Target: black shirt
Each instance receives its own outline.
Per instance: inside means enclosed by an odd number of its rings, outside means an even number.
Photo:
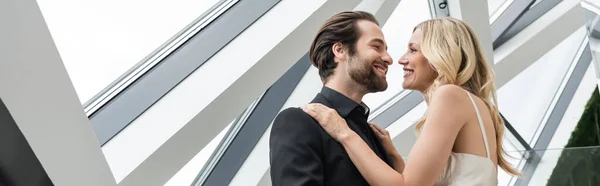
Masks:
[[[276,186],[325,185],[369,185],[352,162],[341,144],[328,135],[312,117],[298,108],[287,108],[278,114],[274,121],[270,136],[270,169],[272,185]],[[382,160],[391,166],[391,162],[381,143],[367,123],[369,109],[366,105],[357,103],[340,93],[324,86],[320,93],[315,97],[311,103],[320,103],[336,110],[338,114],[345,119],[351,129],[355,131]]]

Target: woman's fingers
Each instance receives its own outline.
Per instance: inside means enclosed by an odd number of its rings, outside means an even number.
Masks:
[[[307,104],[301,107],[305,112],[311,116],[318,122],[322,125],[332,125],[336,120],[337,113],[335,110],[328,107],[319,103],[310,103],[312,104]]]
[[[301,108],[305,113],[309,114],[309,115],[317,120],[318,120],[319,115],[312,106],[306,105],[302,106]]]
[[[388,131],[381,127],[377,125],[373,125],[375,124],[371,125],[380,133],[383,135],[387,135],[386,136],[388,135]]]
[[[323,117],[322,111],[320,110],[323,110],[316,105],[314,104],[307,104],[301,107],[304,111],[310,115],[315,119],[318,121],[321,121]]]
[[[334,139],[339,140],[340,136],[347,135],[350,130],[347,125],[347,124],[335,110],[321,104],[316,104],[308,104],[301,106],[302,110],[308,114],[316,120],[327,133],[331,135]]]
[[[377,136],[381,137],[384,135],[372,124],[370,124],[370,126],[374,132]]]

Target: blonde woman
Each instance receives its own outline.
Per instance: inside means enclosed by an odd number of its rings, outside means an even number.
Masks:
[[[426,114],[417,124],[418,138],[405,163],[394,147],[387,131],[375,125],[370,125],[384,145],[388,154],[394,163],[392,168],[383,162],[355,132],[349,128],[345,122],[334,110],[320,104],[309,104],[302,107],[304,111],[318,121],[325,131],[341,144],[347,152],[350,160],[371,185],[397,186],[408,185],[459,185],[463,186],[474,185],[497,185],[497,171],[498,166],[513,175],[520,175],[518,171],[511,167],[505,157],[505,151],[501,145],[504,130],[503,121],[499,114],[496,99],[493,73],[483,54],[478,40],[470,27],[460,20],[445,17],[426,21],[415,27],[406,52],[399,61],[404,70],[403,88],[418,91],[423,95],[428,107]]]

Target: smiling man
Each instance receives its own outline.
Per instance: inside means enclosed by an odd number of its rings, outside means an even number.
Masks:
[[[350,11],[336,14],[327,20],[320,28],[310,47],[310,58],[313,65],[318,68],[320,77],[324,85],[320,93],[313,99],[312,103],[321,103],[336,110],[346,121],[350,127],[360,136],[379,157],[389,165],[392,163],[380,142],[371,129],[367,121],[370,110],[362,101],[363,96],[370,93],[383,91],[387,89],[386,73],[393,61],[387,51],[387,46],[378,22],[372,14],[360,11]],[[327,134],[314,119],[299,108],[287,108],[277,115],[273,123],[270,139],[270,150],[271,176],[272,184],[276,186],[323,185],[369,185],[352,162],[342,146]]]

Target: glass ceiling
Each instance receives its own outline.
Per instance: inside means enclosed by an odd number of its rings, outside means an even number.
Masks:
[[[221,0],[181,0],[159,1],[130,0],[126,1],[109,0],[105,1],[53,0],[37,0],[40,8],[76,91],[81,103],[85,103],[124,73],[151,53]]]

